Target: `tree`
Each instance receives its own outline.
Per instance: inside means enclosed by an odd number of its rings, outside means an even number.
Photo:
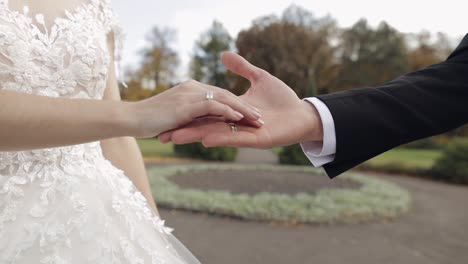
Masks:
[[[296,92],[299,97],[307,97],[326,92],[335,85],[339,64],[335,54],[335,47],[331,44],[336,36],[336,28],[335,21],[329,17],[316,17],[308,11],[296,5],[292,5],[285,10],[281,18],[274,16],[267,16],[255,20],[252,27],[239,33],[236,45],[240,54],[256,65],[266,70],[283,81]],[[283,148],[281,161],[296,164],[298,160],[306,160],[298,145]],[[237,93],[244,93],[246,80],[239,79],[236,86]],[[294,158],[282,159],[288,155]]]
[[[409,34],[407,37],[410,47],[411,45],[415,46],[409,49],[408,56],[409,71],[414,71],[442,61],[448,57],[453,48],[451,44],[446,35],[442,33],[438,33],[436,36],[436,40],[432,41],[433,36],[427,31],[423,31],[417,34]]]
[[[231,50],[233,45],[233,41],[227,30],[223,26],[220,22],[214,21],[210,29],[203,33],[195,45],[194,52],[190,67],[191,75],[193,79],[216,86],[223,88],[229,88],[229,79],[227,71],[221,62],[221,52]],[[187,156],[199,159],[222,161],[232,161],[236,158],[237,152],[236,148],[221,147],[215,148],[206,148],[200,143],[195,143],[184,145],[175,145],[174,149],[176,153],[183,156]]]
[[[440,32],[439,31],[436,35],[436,40],[434,44],[436,48],[438,56],[441,60],[445,60],[453,51],[455,47],[454,45],[447,35],[447,34]]]
[[[341,41],[341,66],[338,84],[335,90],[342,90],[351,88],[380,85],[408,71],[407,56],[407,49],[404,37],[397,31],[383,21],[376,29],[372,29],[367,23],[366,19],[362,19],[350,28],[343,31]]]
[[[150,97],[154,95],[156,91],[153,89],[145,89],[141,83],[142,79],[140,75],[140,71],[138,70],[135,71],[127,68],[125,75],[127,78],[127,87],[120,90],[121,98],[126,101],[137,101],[145,99]]]
[[[325,91],[334,86],[338,65],[335,55],[334,47],[330,44],[336,29],[335,22],[330,17],[316,18],[313,14],[298,6],[293,5],[286,9],[281,18],[273,16],[263,17],[254,21],[252,27],[239,33],[236,45],[239,53],[253,63],[281,79],[293,89],[301,97],[317,95],[320,91]],[[245,81],[239,81],[236,88],[239,94],[244,91]]]
[[[430,40],[431,36],[429,32],[424,31],[414,36],[408,36],[414,38],[416,42],[416,47],[411,49],[408,54],[408,62],[410,71],[414,71],[430,65],[435,63],[440,60],[437,55],[437,50],[431,45]]]
[[[221,53],[232,49],[233,44],[233,40],[227,31],[220,22],[214,21],[210,29],[204,33],[202,35],[195,45],[194,53],[191,64],[191,74],[193,79],[223,88],[227,88],[228,86],[227,72],[221,62]]]
[[[176,74],[176,71],[179,65],[179,58],[177,53],[171,46],[175,39],[176,34],[174,30],[166,28],[165,29],[161,29],[155,26],[146,37],[147,47],[142,50],[143,60],[139,73],[140,83],[145,83],[157,90],[164,90],[170,87]]]

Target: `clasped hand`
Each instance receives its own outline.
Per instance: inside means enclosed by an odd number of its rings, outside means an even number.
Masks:
[[[163,114],[157,116],[164,119],[162,129],[163,133],[158,134],[162,143],[172,142],[176,144],[186,144],[200,141],[205,147],[228,146],[238,147],[269,148],[276,146],[283,146],[308,141],[321,141],[323,137],[321,121],[315,108],[307,102],[299,99],[292,89],[280,80],[261,69],[254,66],[236,53],[227,52],[222,55],[222,62],[227,69],[249,80],[252,85],[244,95],[237,97],[226,90],[192,81],[186,82],[159,95],[160,108]],[[143,129],[143,136],[154,136],[154,128]],[[205,95],[206,91],[213,91],[214,100],[206,100]],[[232,130],[232,123],[236,123],[236,131]]]

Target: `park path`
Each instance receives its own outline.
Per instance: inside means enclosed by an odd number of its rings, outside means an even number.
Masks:
[[[277,164],[278,162],[278,158],[276,154],[271,150],[263,150],[244,148],[239,148],[237,157],[235,163],[244,164]]]
[[[161,210],[162,217],[167,220],[168,225],[175,228],[175,235],[205,264],[236,264],[240,263],[257,264],[283,264],[287,263],[302,264],[337,264],[348,263],[371,264],[455,264],[468,263],[468,187],[458,186],[401,176],[378,176],[408,189],[412,193],[413,201],[411,212],[392,221],[354,225],[322,225],[282,226],[265,223],[243,221],[178,211]]]

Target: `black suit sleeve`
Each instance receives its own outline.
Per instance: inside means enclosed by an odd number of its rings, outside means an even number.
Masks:
[[[356,89],[321,96],[317,97],[324,102],[331,111],[335,124],[337,146],[335,160],[324,167],[330,177],[334,177],[358,165],[371,158],[400,145],[416,140],[449,131],[465,124],[468,120],[468,35],[466,35],[462,42],[446,61],[420,70],[398,78],[380,87]]]

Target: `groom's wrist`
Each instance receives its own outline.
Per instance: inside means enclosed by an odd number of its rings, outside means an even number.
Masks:
[[[323,128],[322,121],[320,115],[318,111],[313,104],[307,101],[301,100],[301,107],[303,115],[302,119],[304,126],[304,131],[302,134],[301,142],[318,141],[323,141]]]

